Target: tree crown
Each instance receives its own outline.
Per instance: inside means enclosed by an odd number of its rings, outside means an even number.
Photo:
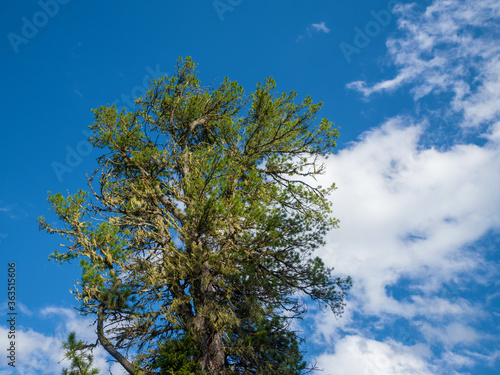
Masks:
[[[217,87],[201,87],[191,58],[180,59],[175,76],[154,80],[145,96],[136,100],[137,107],[133,112],[119,111],[113,105],[94,110],[92,144],[106,152],[98,159],[99,167],[89,179],[90,194],[82,191],[65,198],[59,193],[48,197],[53,209],[66,226],[56,229],[41,218],[40,225],[50,233],[58,233],[70,241],[64,253],[54,252],[50,258],[62,262],[78,258],[82,269],[82,278],[75,293],[82,313],[97,316],[97,334],[100,342],[128,372],[195,371],[202,373],[300,374],[305,371],[298,337],[288,324],[304,312],[304,298],[308,297],[341,315],[351,279],[336,276],[313,252],[324,243],[323,237],[327,231],[337,226],[328,197],[336,186],[312,186],[306,179],[325,172],[321,160],[333,152],[338,131],[326,118],[313,125],[321,104],[313,104],[310,97],[295,105],[296,93],[277,94],[274,79],[269,78],[248,97],[237,83],[226,79]],[[132,360],[121,353],[132,348],[138,353]]]

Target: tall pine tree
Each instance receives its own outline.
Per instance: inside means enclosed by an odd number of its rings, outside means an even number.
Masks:
[[[338,132],[326,118],[314,125],[321,104],[313,104],[309,97],[296,105],[296,93],[277,94],[273,78],[268,79],[247,98],[239,85],[226,79],[218,87],[201,87],[191,58],[179,59],[176,75],[155,80],[145,96],[137,99],[134,112],[119,111],[113,106],[96,108],[91,143],[105,152],[98,160],[99,167],[89,179],[89,192],[81,191],[65,198],[60,194],[49,195],[49,202],[64,225],[56,229],[43,218],[39,219],[42,229],[62,235],[68,242],[64,252],[55,251],[50,257],[61,263],[78,258],[83,272],[77,287],[76,296],[81,314],[96,316],[98,342],[131,374],[301,374],[307,371],[300,346],[301,340],[289,325],[304,313],[306,300],[311,299],[338,314],[342,313],[346,293],[351,284],[350,278],[336,277],[313,252],[322,244],[325,233],[336,226],[328,196],[335,186],[312,186],[307,179],[325,171],[321,160],[333,152]]]

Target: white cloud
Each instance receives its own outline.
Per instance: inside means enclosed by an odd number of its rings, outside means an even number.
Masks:
[[[322,254],[327,263],[354,277],[357,295],[364,298],[366,306],[373,314],[388,312],[409,315],[418,313],[388,296],[385,288],[395,282],[403,275],[426,280],[424,284],[439,287],[441,283],[450,280],[459,272],[470,271],[480,266],[480,259],[465,250],[465,246],[476,240],[489,229],[500,224],[500,197],[496,192],[496,186],[500,186],[500,152],[492,146],[458,145],[448,151],[418,150],[418,140],[424,129],[423,124],[410,124],[404,126],[406,119],[400,118],[391,120],[379,128],[365,134],[359,142],[340,152],[327,161],[331,174],[324,177],[325,181],[335,181],[339,189],[332,196],[335,214],[341,221],[340,229],[330,232],[327,245]]]
[[[457,354],[450,351],[447,351],[443,354],[441,362],[442,363],[442,367],[447,368],[461,368],[465,366],[470,366],[474,365],[474,360],[473,360],[469,357]],[[459,374],[456,371],[455,374]]]
[[[62,359],[61,351],[57,349],[61,347],[62,342],[59,338],[53,337],[47,337],[41,334],[35,332],[30,329],[28,330],[18,330],[16,344],[16,358],[15,367],[19,372],[27,375],[36,374],[53,374],[58,373],[62,370],[57,363]],[[0,325],[0,340],[2,348],[9,348],[8,334],[9,330]],[[0,364],[3,369],[12,369],[8,365],[9,359],[3,355],[0,358]],[[9,375],[16,373],[12,370],[1,374]]]
[[[326,26],[325,22],[322,22],[318,23],[313,23],[309,26],[306,29],[306,34],[310,37],[312,37],[313,33],[322,32],[326,34],[330,33],[330,29]],[[298,42],[304,39],[304,35],[299,35],[296,40],[296,42]]]
[[[33,312],[24,304],[20,302],[17,302],[16,304],[19,309],[20,312],[24,315],[28,316],[32,316],[33,314]]]
[[[349,335],[338,341],[335,346],[335,350],[333,354],[323,354],[317,358],[317,366],[324,371],[317,374],[332,375],[417,375],[428,375],[435,374],[431,366],[426,363],[426,357],[430,355],[427,349],[421,346],[408,347],[392,341],[385,342],[381,342],[354,335]]]
[[[449,366],[452,362],[458,367],[474,363],[470,354],[452,351],[457,345],[474,346],[489,338],[473,327],[472,322],[490,317],[482,305],[475,304],[456,295],[440,295],[444,283],[452,281],[460,285],[470,281],[460,276],[466,274],[480,281],[490,272],[494,272],[494,266],[486,263],[480,252],[472,251],[468,248],[489,230],[500,228],[500,195],[496,192],[500,182],[500,151],[497,128],[493,128],[485,137],[487,141],[483,147],[472,144],[461,144],[442,150],[420,148],[420,139],[427,127],[427,122],[416,122],[405,116],[389,120],[381,126],[363,134],[360,139],[327,160],[328,174],[318,179],[318,184],[325,186],[334,180],[338,188],[332,195],[334,216],[340,219],[340,228],[328,233],[326,246],[318,251],[328,266],[334,266],[338,271],[353,277],[354,283],[351,300],[348,304],[345,318],[336,321],[332,315],[317,315],[314,322],[317,333],[312,340],[330,345],[343,338],[346,332],[352,335],[365,335],[366,329],[352,317],[354,312],[366,317],[377,317],[380,328],[390,326],[396,318],[403,318],[420,334],[422,346],[429,347],[436,343],[450,350],[440,357],[433,358],[424,366],[425,358],[411,362],[418,370],[396,369],[398,361],[393,359],[388,370],[373,370],[375,374],[407,373],[424,374],[429,363]],[[335,345],[336,355],[318,357],[326,361],[354,363],[361,352],[352,352],[355,347],[351,338],[350,346]],[[387,290],[403,279],[411,280],[404,299],[395,298]],[[386,343],[373,341],[370,345],[387,350]],[[364,358],[363,368],[353,369],[353,374],[362,373],[368,359]],[[374,325],[371,330],[379,330]]]
[[[497,0],[468,1],[436,0],[423,12],[419,12],[413,4],[396,7],[394,12],[399,15],[398,26],[403,35],[388,40],[387,45],[389,57],[398,69],[397,76],[372,84],[362,81],[351,82],[346,87],[359,91],[366,97],[382,92],[390,92],[409,84],[413,85],[410,91],[417,100],[432,93],[451,92],[454,96],[449,109],[464,116],[462,126],[474,126],[490,121],[500,114],[498,103],[500,99],[500,46],[497,41],[500,34],[500,6]]]
[[[474,358],[479,362],[487,365],[491,367],[493,367],[496,362],[500,359],[500,350],[496,350],[491,353],[487,355],[482,354],[469,351],[465,352],[471,357]]]
[[[48,319],[55,319],[59,322],[56,328],[56,332],[65,337],[70,332],[75,332],[78,339],[91,342],[96,340],[93,325],[94,321],[92,319],[79,316],[74,309],[69,309],[60,307],[50,306],[41,310],[40,313],[41,317]]]
[[[314,31],[319,32],[321,31],[325,33],[329,33],[330,31],[330,29],[326,26],[325,22],[321,22],[318,24],[314,24],[314,22],[311,26]]]
[[[447,347],[452,348],[457,345],[462,344],[468,344],[477,342],[482,339],[486,338],[489,336],[479,334],[476,330],[471,327],[458,322],[454,322],[445,326],[441,325],[437,326],[427,323],[422,323],[420,329],[421,332],[425,335],[428,342],[439,343],[443,343]]]
[[[327,161],[332,173],[324,178],[337,182],[338,190],[333,197],[335,215],[341,219],[341,228],[331,233],[322,254],[327,263],[354,278],[353,298],[357,312],[389,321],[391,316],[418,320],[418,329],[427,342],[438,341],[444,347],[477,344],[489,337],[471,325],[474,320],[490,318],[494,313],[485,311],[484,305],[474,304],[456,296],[440,296],[442,284],[450,281],[464,285],[473,278],[479,283],[490,283],[496,268],[487,262],[480,251],[472,251],[468,248],[490,230],[498,230],[500,226],[500,196],[497,191],[500,181],[500,52],[499,38],[500,2],[489,0],[471,2],[458,0],[436,0],[422,12],[414,3],[396,7],[400,35],[387,41],[389,58],[397,68],[397,74],[373,84],[362,81],[351,82],[346,87],[359,91],[367,98],[376,93],[390,92],[407,87],[416,102],[429,95],[446,93],[451,100],[435,100],[437,112],[458,114],[462,128],[489,126],[482,136],[487,142],[482,146],[470,143],[457,144],[444,150],[422,148],[420,138],[430,128],[443,126],[432,113],[424,113],[422,122],[405,118],[396,118],[365,134],[355,143]],[[442,355],[441,362],[458,366],[471,365],[472,353],[449,352]],[[410,281],[404,300],[394,298],[388,290],[403,279]],[[357,326],[350,319],[342,328]],[[447,322],[452,318],[462,320],[461,324]],[[331,335],[335,335],[336,329],[331,329]],[[493,354],[482,354],[493,358]]]
[[[45,334],[29,329],[18,328],[16,332],[16,365],[15,370],[8,366],[8,360],[6,356],[0,356],[0,368],[6,369],[1,371],[0,375],[12,375],[16,374],[31,375],[59,375],[64,367],[69,367],[69,363],[64,357],[64,351],[61,344],[67,339],[67,335],[72,331],[76,332],[77,339],[91,343],[95,342],[96,338],[90,319],[77,315],[74,310],[58,307],[47,307],[40,312],[41,317],[47,319],[52,317],[57,319],[58,325],[52,335]],[[101,374],[109,373],[108,354],[103,348],[98,347],[93,350],[94,360],[94,366],[100,369]],[[9,348],[8,329],[0,324],[0,347]],[[119,365],[113,364],[110,369],[114,375],[126,374]]]

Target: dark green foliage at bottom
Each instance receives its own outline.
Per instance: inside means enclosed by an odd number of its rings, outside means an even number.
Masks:
[[[192,360],[199,355],[199,351],[193,349],[195,346],[195,342],[188,336],[184,336],[184,337],[161,344],[158,352],[158,356],[151,365],[151,368],[157,370],[163,370],[159,373],[167,375],[196,375],[200,373],[201,369],[200,365]]]
[[[230,335],[233,350],[239,354],[234,357],[237,360],[232,365],[233,373],[238,374],[281,375],[296,375],[305,374],[307,365],[303,358],[299,345],[303,341],[297,336],[295,332],[286,330],[284,320],[276,316],[271,319],[262,319],[257,325],[253,326],[245,325],[234,330]]]

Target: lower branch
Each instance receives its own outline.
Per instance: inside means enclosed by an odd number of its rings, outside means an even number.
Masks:
[[[120,353],[116,349],[110,341],[105,337],[104,332],[104,308],[101,304],[98,311],[97,326],[97,335],[100,343],[107,352],[120,363],[127,372],[131,375],[146,375],[147,373],[141,371],[137,372],[135,366],[130,362]]]

